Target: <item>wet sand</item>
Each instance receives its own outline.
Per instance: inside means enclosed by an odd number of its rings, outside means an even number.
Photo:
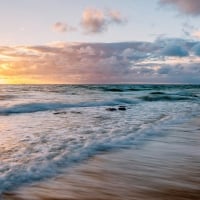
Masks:
[[[187,200],[200,200],[200,119],[196,119],[177,127],[175,126],[167,127],[159,137],[153,137],[147,138],[145,142],[131,149],[122,150],[98,155],[79,165],[68,170],[64,173],[52,179],[19,188],[4,194],[2,199],[17,200]]]

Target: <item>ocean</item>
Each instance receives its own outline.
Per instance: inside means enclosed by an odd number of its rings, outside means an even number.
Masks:
[[[185,130],[187,129],[187,142],[191,144],[192,140],[195,146],[195,139],[200,131],[200,123],[187,123],[193,119],[199,119],[200,115],[200,85],[127,85],[122,85],[0,85],[0,196],[6,193],[28,185],[37,184],[43,182],[47,182],[57,177],[99,155],[105,155],[111,152],[120,152],[128,150],[134,153],[135,150],[143,148],[149,145],[158,138],[162,138],[163,142],[171,134],[179,133],[179,137],[171,137],[168,142],[170,147],[170,142],[174,144],[178,147],[181,135],[186,134]],[[198,152],[190,149],[190,155],[199,156]],[[156,151],[164,151],[157,145]],[[187,124],[186,128],[180,128],[184,125]],[[184,166],[184,159],[182,163]]]

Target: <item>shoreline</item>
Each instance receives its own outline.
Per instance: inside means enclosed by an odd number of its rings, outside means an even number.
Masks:
[[[91,200],[120,200],[124,199],[129,200],[183,200],[187,199],[194,200],[200,199],[200,157],[200,136],[199,131],[200,119],[196,118],[177,127],[168,127],[162,131],[169,134],[155,138],[149,138],[149,141],[145,144],[132,149],[127,149],[111,152],[104,154],[97,155],[93,157],[81,164],[68,170],[63,174],[48,180],[22,187],[16,190],[3,194],[3,200]],[[192,131],[190,127],[194,127]]]

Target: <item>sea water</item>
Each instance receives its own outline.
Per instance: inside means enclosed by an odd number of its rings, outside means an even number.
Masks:
[[[173,126],[177,128],[192,118],[198,118],[200,115],[200,85],[0,85],[0,194],[6,191],[11,190],[26,184],[38,182],[51,178],[71,168],[100,153],[105,153],[114,150],[118,150],[126,148],[137,148],[154,138],[170,134],[165,131],[160,131],[165,127]],[[191,130],[195,127],[186,127]],[[119,109],[121,105],[125,109]]]

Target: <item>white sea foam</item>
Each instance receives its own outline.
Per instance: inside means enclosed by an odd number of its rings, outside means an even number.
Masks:
[[[168,125],[177,125],[199,114],[199,103],[196,96],[190,101],[160,101],[152,102],[139,100],[141,96],[153,95],[148,90],[142,91],[125,91],[125,93],[109,91],[109,95],[105,95],[104,91],[100,90],[96,90],[92,94],[90,89],[88,94],[88,88],[84,91],[84,87],[79,90],[77,85],[75,91],[78,95],[64,95],[58,93],[50,92],[48,100],[47,88],[43,91],[38,88],[39,93],[36,93],[34,97],[10,102],[6,107],[1,106],[0,113],[5,115],[0,116],[1,123],[0,146],[0,193],[7,190],[25,183],[29,183],[53,176],[71,165],[75,165],[83,160],[100,152],[123,148],[133,148],[144,143],[153,138],[162,135],[162,129]],[[114,112],[108,112],[106,108],[121,105],[126,105],[126,111],[117,110]],[[63,111],[58,114],[53,114],[56,109]],[[40,99],[38,103],[31,103],[33,99],[35,100]],[[27,89],[28,93],[32,93],[32,89]],[[57,85],[53,90],[58,90]],[[192,92],[198,93],[198,89]],[[66,89],[71,92],[72,88]],[[15,114],[16,115],[6,115],[4,114]]]

